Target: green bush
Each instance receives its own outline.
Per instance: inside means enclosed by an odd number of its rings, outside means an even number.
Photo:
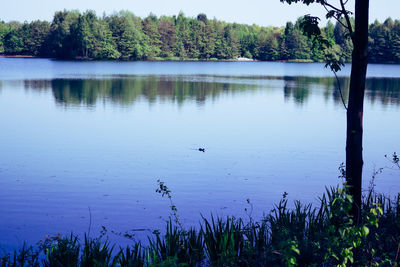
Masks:
[[[361,222],[356,223],[349,215],[353,199],[347,193],[347,188],[329,188],[320,199],[318,207],[296,201],[292,209],[288,209],[288,201],[285,195],[269,214],[258,222],[251,219],[247,224],[243,220],[230,217],[224,218],[204,218],[197,229],[185,230],[178,218],[168,220],[164,235],[157,231],[149,239],[149,246],[143,247],[139,241],[119,251],[107,241],[103,241],[99,238],[91,239],[85,235],[83,244],[81,244],[79,238],[73,235],[48,239],[36,249],[25,245],[19,250],[0,258],[0,266],[133,266],[137,267],[148,266],[379,266],[383,265],[396,266],[400,263],[399,251],[400,243],[400,194],[393,199],[374,193],[372,189],[363,199]],[[168,188],[162,183],[160,193],[170,196]]]

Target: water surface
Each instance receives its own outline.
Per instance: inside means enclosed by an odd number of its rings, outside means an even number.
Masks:
[[[314,202],[326,186],[339,184],[337,167],[344,161],[345,131],[345,112],[337,85],[330,72],[324,69],[322,64],[306,64],[251,62],[77,62],[40,59],[18,59],[0,58],[0,244],[5,251],[21,245],[25,240],[32,244],[48,235],[73,232],[80,234],[87,230],[92,216],[91,232],[95,234],[104,226],[111,231],[121,232],[133,229],[156,229],[162,227],[169,214],[169,202],[155,192],[158,179],[163,180],[172,191],[174,202],[185,225],[197,224],[201,214],[236,215],[246,217],[245,209],[249,198],[254,207],[253,216],[257,218],[271,209],[286,190],[290,198]],[[400,79],[400,65],[370,65],[365,104],[364,175],[366,188],[374,168],[391,167],[384,155],[399,151]],[[392,195],[400,191],[399,172],[386,168],[375,180],[379,191]],[[340,75],[341,88],[347,89],[349,68],[347,66]],[[111,240],[119,240],[115,235],[110,233]],[[205,147],[205,153],[198,151],[198,147]],[[137,232],[138,238],[146,232]]]

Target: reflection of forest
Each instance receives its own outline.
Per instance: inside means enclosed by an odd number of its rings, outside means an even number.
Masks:
[[[340,93],[335,79],[331,78],[287,77],[210,77],[203,76],[191,77],[175,77],[161,76],[134,77],[129,76],[105,79],[66,79],[44,80],[25,80],[25,88],[37,90],[52,90],[56,103],[64,105],[81,105],[94,106],[99,100],[121,105],[129,105],[140,99],[144,99],[151,103],[157,100],[176,102],[180,104],[187,100],[203,104],[207,98],[214,99],[223,94],[231,94],[251,90],[256,90],[262,87],[277,88],[277,84],[270,81],[283,82],[283,91],[285,100],[292,100],[300,105],[306,102],[310,96],[317,90],[323,93],[325,100],[332,99],[336,104],[341,104]],[[383,105],[390,104],[400,105],[400,79],[380,78],[372,78],[367,80],[366,100],[373,102],[380,101]],[[349,83],[349,79],[341,78],[340,82],[344,97],[347,98]]]
[[[204,102],[208,98],[213,98],[220,95],[224,91],[228,91],[235,92],[254,89],[258,88],[254,85],[234,83],[197,82],[177,79],[154,77],[140,78],[95,79],[57,79],[49,81],[47,80],[31,80],[25,81],[25,88],[29,88],[37,90],[51,89],[57,103],[67,105],[95,105],[99,100],[106,101],[122,105],[128,105],[133,103],[140,98],[145,99],[151,103],[157,100],[165,101],[165,100],[182,103],[186,100],[195,101],[200,104]]]

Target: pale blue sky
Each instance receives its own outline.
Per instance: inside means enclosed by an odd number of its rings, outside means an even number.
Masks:
[[[217,19],[232,22],[251,24],[253,23],[264,26],[282,26],[288,21],[293,21],[300,16],[308,13],[324,17],[325,12],[320,6],[305,6],[298,4],[290,6],[286,4],[282,4],[279,0],[249,0],[245,1],[229,0],[200,0],[195,1],[185,0],[146,0],[142,1],[134,0],[14,0],[10,1],[4,0],[0,0],[0,20],[8,21],[12,20],[25,21],[29,21],[38,19],[45,20],[51,20],[55,11],[66,9],[76,9],[83,11],[90,9],[95,10],[98,15],[107,14],[124,9],[128,10],[141,17],[145,17],[151,12],[157,15],[175,15],[182,11],[188,16],[195,16],[199,13],[205,13],[210,18],[216,17]],[[390,16],[394,19],[400,19],[400,0],[370,0],[370,21],[377,19],[381,21]],[[334,3],[338,0],[333,0],[330,2]]]

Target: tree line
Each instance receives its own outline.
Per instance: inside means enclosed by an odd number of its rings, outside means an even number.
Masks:
[[[128,11],[122,11],[106,16],[98,17],[94,11],[89,10],[83,13],[65,10],[56,12],[51,23],[46,21],[36,21],[20,23],[15,21],[6,23],[0,20],[0,52],[9,55],[24,55],[65,59],[109,59],[132,60],[159,60],[166,59],[185,60],[225,60],[243,57],[264,61],[286,60],[297,61],[324,61],[324,56],[320,50],[314,47],[312,43],[302,31],[301,24],[303,18],[299,18],[295,23],[288,22],[285,27],[265,27],[232,23],[207,18],[206,14],[200,14],[196,17],[186,17],[182,12],[175,16],[164,16],[158,17],[152,14],[143,19]],[[388,18],[383,24],[377,21],[370,25],[369,35],[370,62],[379,63],[400,63],[400,21]],[[332,46],[330,53],[340,60],[347,62],[351,61],[352,44],[342,24],[328,22],[326,26],[321,29],[323,34]]]

